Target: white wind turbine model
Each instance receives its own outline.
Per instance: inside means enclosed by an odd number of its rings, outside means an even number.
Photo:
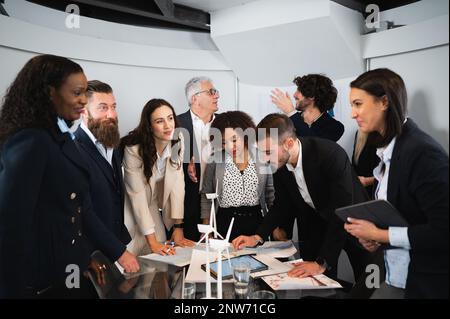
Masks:
[[[226,249],[229,265],[231,270],[230,256],[229,252],[229,248],[231,245],[229,241],[234,221],[234,216],[231,221],[228,229],[227,234],[225,239],[210,239],[210,246],[217,251],[217,259],[218,263],[217,270],[217,298],[222,300],[222,252]]]
[[[217,226],[215,212],[215,205],[214,200],[218,198],[217,190],[218,182],[216,182],[216,188],[215,193],[210,193],[206,194],[207,199],[211,200],[210,223],[206,225],[202,224],[198,224],[198,228],[199,232],[204,234],[199,241],[197,245],[201,243],[201,242],[205,240],[206,250],[206,298],[211,300],[211,283],[210,270],[209,249],[210,245],[209,240],[209,236],[212,232],[215,238],[219,237],[223,239],[223,237],[217,231]]]

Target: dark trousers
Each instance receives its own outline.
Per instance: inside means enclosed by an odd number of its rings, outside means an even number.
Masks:
[[[198,186],[194,185],[189,180],[189,185],[186,186],[185,190],[184,217],[183,221],[184,225],[184,237],[193,241],[198,241],[200,238],[200,234],[198,230],[198,224],[202,223],[200,216],[200,195],[198,191]]]
[[[230,223],[233,217],[235,218],[230,238],[230,241],[241,235],[254,235],[258,227],[261,223],[263,218],[260,205],[256,206],[246,206],[225,208],[219,207],[218,211],[216,215],[218,232],[224,237],[226,236]]]

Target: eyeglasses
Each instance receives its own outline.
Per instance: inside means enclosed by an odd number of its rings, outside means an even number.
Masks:
[[[212,88],[208,90],[204,90],[196,93],[193,95],[196,95],[207,92],[210,96],[212,96],[219,95],[219,91],[217,89],[213,88]]]

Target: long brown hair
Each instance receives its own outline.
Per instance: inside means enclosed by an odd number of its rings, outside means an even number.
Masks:
[[[380,68],[364,73],[351,83],[349,87],[359,89],[365,91],[376,99],[380,99],[385,96],[388,101],[388,107],[385,120],[385,124],[386,128],[383,137],[377,132],[371,132],[369,135],[369,142],[379,147],[387,146],[395,136],[401,135],[403,124],[407,115],[407,103],[408,103],[406,86],[402,78],[397,73],[385,68]]]
[[[139,125],[127,135],[121,139],[121,143],[120,147],[122,151],[127,146],[139,145],[139,154],[142,159],[144,168],[144,174],[148,182],[152,175],[152,170],[157,158],[157,153],[154,135],[152,131],[151,120],[151,116],[155,110],[163,106],[168,106],[172,111],[175,123],[175,128],[179,127],[174,108],[166,101],[162,99],[150,99],[144,107],[142,111]],[[181,148],[173,146],[180,142],[180,139],[175,137],[175,134],[172,143],[172,150],[178,150],[178,159],[180,155]],[[175,162],[171,156],[170,160],[172,165],[176,166],[180,166],[179,163]]]

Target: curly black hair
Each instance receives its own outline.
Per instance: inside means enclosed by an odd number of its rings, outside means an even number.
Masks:
[[[222,137],[224,136],[226,128],[230,128],[235,129],[239,128],[244,131],[247,129],[251,129],[255,130],[256,126],[254,122],[250,116],[246,113],[241,111],[229,111],[217,115],[211,125],[211,129],[216,129],[220,131]],[[246,134],[244,137],[244,145],[248,150],[248,137]],[[211,133],[210,136],[210,140],[213,141],[214,137]],[[220,141],[214,141],[217,143]],[[219,145],[215,145],[216,147]]]
[[[333,108],[336,101],[338,92],[334,86],[332,80],[325,76],[320,74],[310,74],[300,77],[296,77],[293,82],[297,85],[297,90],[305,97],[310,98],[314,98],[315,105],[317,106],[322,113],[329,110]]]
[[[154,135],[152,131],[151,120],[151,116],[155,110],[164,105],[169,107],[173,113],[175,124],[175,128],[178,128],[179,126],[175,111],[171,104],[162,99],[152,99],[147,102],[142,111],[140,121],[137,127],[121,139],[120,149],[123,153],[124,148],[127,146],[139,145],[139,154],[143,162],[144,168],[144,174],[148,183],[152,175],[152,169],[157,159],[157,153]],[[177,138],[172,143],[172,150],[178,150],[178,156],[180,154],[181,149],[173,146],[181,141]],[[171,158],[171,164],[174,165],[177,163],[172,162],[172,156]]]
[[[26,128],[35,128],[56,129],[56,123],[57,113],[50,97],[50,86],[59,89],[64,82],[70,75],[84,72],[80,65],[66,58],[52,55],[39,55],[29,60],[21,70],[6,92],[0,112],[0,146],[4,144],[8,138],[20,130]]]

